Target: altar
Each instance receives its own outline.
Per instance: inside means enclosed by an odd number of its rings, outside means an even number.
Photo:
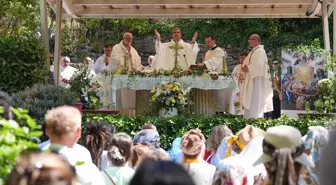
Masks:
[[[120,89],[128,89],[135,90],[135,111],[136,115],[158,115],[157,111],[151,103],[151,96],[150,91],[158,84],[163,81],[169,82],[167,81],[173,80],[182,83],[187,87],[191,88],[190,98],[193,103],[187,107],[188,113],[196,115],[213,115],[217,112],[228,112],[234,114],[235,112],[235,108],[233,100],[235,96],[235,91],[238,87],[232,77],[228,76],[219,76],[218,80],[213,80],[209,77],[197,76],[185,76],[178,78],[174,78],[170,76],[143,77],[139,76],[117,75],[119,76],[114,75],[111,79],[111,102],[114,103],[116,110],[121,110],[122,98],[118,98],[120,94]],[[214,96],[215,92],[220,90],[223,93],[225,98],[221,98],[219,99]],[[133,98],[132,96],[127,98]]]

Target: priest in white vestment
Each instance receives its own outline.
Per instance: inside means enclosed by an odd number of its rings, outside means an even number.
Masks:
[[[141,58],[138,53],[131,45],[133,40],[133,36],[132,34],[128,32],[124,34],[123,39],[120,43],[115,45],[113,48],[112,55],[111,59],[113,64],[117,64],[117,70],[119,71],[127,69],[129,71],[127,72],[134,71],[139,71],[143,70],[143,67],[141,63]],[[117,92],[117,98],[120,102],[121,107],[121,113],[124,114],[132,114],[134,115],[136,101],[135,96],[136,98],[136,94],[135,90],[125,89],[121,89],[120,92]]]
[[[104,55],[101,56],[93,63],[92,68],[93,72],[98,75],[92,80],[99,80],[103,83],[103,87],[100,89],[99,96],[103,102],[103,106],[104,108],[108,107],[111,102],[112,97],[111,86],[111,80],[112,80],[110,75],[104,75],[104,73],[116,70],[118,65],[117,63],[113,62],[111,57],[112,53],[112,48],[113,46],[109,44],[105,44],[107,45],[104,45]]]
[[[261,40],[258,34],[252,34],[249,40],[249,47],[253,48],[244,61],[242,70],[245,72],[245,77],[242,90],[240,96],[242,100],[242,104],[244,109],[244,118],[263,118],[264,113],[269,112],[273,110],[273,100],[272,102],[273,92],[271,78],[269,70],[267,55],[264,49],[263,45],[260,45]]]
[[[172,41],[165,43],[161,43],[161,38],[159,32],[155,29],[155,34],[157,38],[155,43],[156,55],[154,59],[155,63],[152,68],[157,70],[161,69],[168,70],[172,70],[174,67],[176,57],[177,59],[177,63],[181,69],[186,70],[188,69],[190,65],[195,64],[196,62],[197,55],[200,50],[196,41],[197,37],[197,32],[194,33],[192,40],[192,44],[184,42],[181,38],[182,34],[180,28],[174,28],[172,31]]]
[[[206,68],[209,72],[216,72],[219,74],[225,72],[223,71],[227,69],[227,66],[222,66],[227,64],[225,63],[224,65],[224,61],[227,56],[227,53],[221,48],[216,45],[216,41],[214,37],[209,35],[205,37],[205,44],[208,49],[209,49],[205,54],[204,61],[200,64],[197,65],[202,68]],[[216,98],[216,102],[222,111],[226,111],[225,110],[228,104],[229,107],[229,112],[232,114],[236,113],[235,112],[235,108],[233,100],[235,94],[234,93],[233,89],[229,88],[226,89],[218,90],[213,91]]]
[[[62,57],[60,64],[60,78],[59,76],[60,82],[60,86],[64,87],[65,88],[70,88],[70,86],[72,78],[77,70],[76,68],[69,66],[70,60],[70,58],[66,56],[67,57]]]
[[[236,96],[235,101],[240,103],[239,110],[238,114],[243,114],[243,109],[241,104],[240,91],[242,90],[243,82],[245,77],[245,73],[242,70],[242,66],[244,61],[248,54],[244,52],[240,54],[239,58],[240,64],[236,65],[232,72],[232,76],[234,79],[238,88],[239,88],[237,93],[236,91]]]

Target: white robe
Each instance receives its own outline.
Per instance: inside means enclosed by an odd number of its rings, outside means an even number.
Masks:
[[[244,61],[244,65],[246,65],[249,71],[245,73],[245,79],[243,84],[243,88],[240,95],[244,109],[244,118],[262,118],[265,112],[269,112],[273,110],[273,104],[272,100],[273,94],[272,84],[269,69],[267,55],[262,44],[252,49],[252,51],[248,55]]]
[[[203,64],[204,63],[209,71],[212,72],[222,73],[225,67],[226,70],[228,66],[223,66],[223,57],[228,57],[225,55],[227,55],[225,51],[221,48],[220,47],[216,47],[215,49],[208,50],[205,54],[204,60]],[[221,110],[225,110],[226,106],[229,105],[229,113],[234,114],[234,102],[232,101],[233,95],[233,89],[229,88],[225,89],[219,90],[214,90],[214,95],[216,98],[216,102],[221,109]]]
[[[154,65],[152,65],[152,68],[157,70],[162,69],[167,70],[171,70],[174,68],[175,54],[175,50],[171,49],[170,48],[170,47],[175,45],[175,43],[172,39],[170,42],[164,43],[159,42],[161,41],[156,40],[155,44],[156,54],[154,61],[155,61]],[[197,43],[192,44],[186,43],[181,39],[178,42],[179,47],[180,46],[184,48],[180,50],[178,50],[177,62],[178,60],[178,65],[184,70],[188,69],[191,65],[196,63],[196,61],[197,55],[200,49],[199,48]]]
[[[216,169],[216,167],[206,162],[202,159],[197,163],[183,163],[181,164],[182,166],[188,173],[196,185],[212,185],[213,183],[213,179]]]
[[[61,65],[60,67],[60,76],[59,80],[60,86],[61,86],[65,88],[70,88],[71,85],[67,83],[62,82],[62,79],[70,80],[74,75],[77,70],[76,68],[69,66],[68,66],[65,68],[64,69]]]
[[[110,57],[110,61],[108,65],[106,65],[105,60],[106,56],[105,54],[101,56],[100,56],[92,66],[93,71],[97,74],[101,74],[102,73],[116,70],[118,66],[118,62],[117,64],[115,61],[112,61],[112,57]]]
[[[240,83],[239,78],[240,74],[242,71],[241,72],[241,67],[242,65],[240,64],[236,66],[235,67],[232,72],[232,76],[235,81],[237,87],[239,87],[239,89],[234,93],[236,93],[235,97],[235,101],[240,103],[241,101],[240,92],[242,89],[243,83]],[[243,114],[243,109],[241,103],[240,105],[238,114]],[[238,94],[239,96],[236,95]]]
[[[137,51],[131,46],[131,50],[130,51],[131,55],[131,59],[127,58],[126,63],[124,55],[128,57],[128,52],[127,48],[123,45],[122,40],[121,42],[113,47],[111,60],[113,64],[117,64],[117,70],[122,70],[124,66],[124,64],[128,65],[128,70],[131,72],[132,68],[138,71],[142,69],[141,61],[141,57],[139,56]],[[125,89],[121,89],[120,92],[117,92],[117,99],[122,100],[120,101],[121,107],[121,109],[135,109],[136,99],[136,92],[135,90]]]

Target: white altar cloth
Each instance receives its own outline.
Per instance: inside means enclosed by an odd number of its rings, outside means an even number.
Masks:
[[[211,78],[207,77],[184,76],[179,78],[175,78],[167,76],[148,77],[134,76],[129,77],[128,75],[119,75],[117,76],[113,76],[111,80],[111,102],[113,102],[115,106],[116,110],[120,110],[121,106],[120,100],[116,98],[121,96],[117,94],[120,93],[119,89],[125,88],[135,90],[150,90],[158,84],[163,81],[167,81],[173,80],[182,83],[187,87],[192,89],[215,90],[221,90],[225,89],[227,91],[224,95],[228,97],[226,102],[229,102],[229,111],[231,114],[235,114],[234,100],[235,96],[235,92],[238,88],[235,82],[232,77],[220,76],[218,80],[212,80]]]

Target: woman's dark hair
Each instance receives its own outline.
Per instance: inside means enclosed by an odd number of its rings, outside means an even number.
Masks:
[[[171,161],[161,161],[149,160],[145,160],[139,167],[133,178],[130,183],[130,185],[194,185],[193,181],[187,172],[180,166]]]
[[[109,139],[115,132],[115,128],[113,125],[103,122],[97,122],[93,121],[88,123],[86,134],[86,145],[88,149],[90,152],[93,163],[100,169],[101,156],[103,152],[107,147],[109,144]]]
[[[131,158],[133,154],[133,142],[131,137],[125,133],[115,133],[110,139],[108,149],[107,147],[108,152],[108,156],[114,166],[121,166]]]

